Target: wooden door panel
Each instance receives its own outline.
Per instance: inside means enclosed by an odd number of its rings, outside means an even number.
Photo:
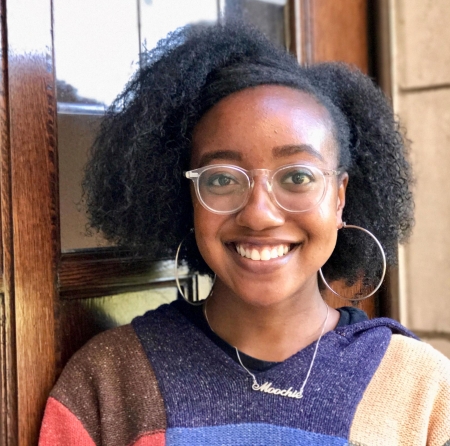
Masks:
[[[367,0],[302,0],[302,21],[305,30],[304,37],[303,56],[306,63],[329,61],[342,61],[354,65],[364,72],[368,72],[368,43]]]
[[[0,376],[1,393],[0,422],[0,445],[18,445],[17,377],[16,354],[14,283],[13,250],[12,246],[13,240],[11,199],[11,170],[9,100],[8,57],[6,11],[6,4],[3,0],[0,4],[1,67],[0,76],[0,156],[1,224],[0,258],[2,275],[1,328],[0,359],[1,363]]]

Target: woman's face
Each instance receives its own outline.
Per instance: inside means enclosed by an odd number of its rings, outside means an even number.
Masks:
[[[336,176],[326,177],[327,191],[321,203],[309,211],[297,213],[289,212],[279,207],[271,198],[264,182],[257,179],[247,204],[238,212],[228,215],[218,215],[204,208],[192,190],[195,232],[198,246],[204,259],[217,276],[216,286],[251,304],[263,306],[298,297],[300,293],[317,292],[317,272],[330,256],[334,248],[344,206],[347,175],[340,178]],[[191,165],[192,169],[214,164],[232,164],[248,170],[257,169],[274,169],[288,164],[297,163],[325,169],[336,169],[338,165],[337,157],[338,149],[332,133],[332,124],[327,110],[308,94],[284,86],[260,86],[235,93],[222,100],[205,114],[194,129]],[[243,250],[250,253],[255,249],[259,255],[265,250],[284,252],[281,256],[267,260],[254,260],[238,253]]]

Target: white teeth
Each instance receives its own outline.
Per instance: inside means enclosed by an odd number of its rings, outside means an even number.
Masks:
[[[273,259],[286,255],[290,251],[289,245],[281,245],[274,247],[267,246],[259,249],[259,250],[254,247],[249,249],[249,247],[245,248],[241,245],[235,244],[236,251],[243,257],[255,260],[267,261]]]
[[[260,254],[256,249],[252,249],[251,254],[251,259],[254,260],[261,260],[261,258]]]
[[[270,260],[271,258],[271,253],[270,249],[266,248],[264,248],[261,253],[260,259],[263,260]]]

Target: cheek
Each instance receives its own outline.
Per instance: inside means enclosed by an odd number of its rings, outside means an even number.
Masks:
[[[309,220],[309,224],[307,224],[309,228],[309,232],[311,237],[317,240],[321,240],[325,244],[329,243],[331,244],[335,243],[337,236],[336,216],[336,212],[330,212],[329,208],[319,208],[315,214]]]
[[[322,234],[325,243],[327,247],[327,255],[330,256],[334,249],[337,241],[338,223],[338,208],[337,197],[333,195],[331,199],[328,204],[320,207],[321,216],[322,224]]]
[[[323,218],[325,214],[319,213],[314,220],[310,222],[307,241],[303,249],[303,253],[314,271],[316,271],[325,264],[332,254],[335,248],[337,240],[337,229],[335,225],[331,223],[329,218]]]
[[[221,224],[220,221],[224,218],[214,214],[207,210],[194,198],[193,206],[194,210],[194,227],[196,242],[199,250],[203,258],[210,268],[214,270],[214,262],[218,255],[221,244],[218,239],[218,235]]]
[[[337,230],[336,221],[338,213],[337,206],[337,202],[334,196],[333,198],[327,202],[322,202],[318,209],[319,215],[320,220],[323,227],[331,227]]]
[[[330,184],[330,187],[320,206],[320,211],[323,219],[334,225],[337,231],[339,225],[337,223],[339,219],[340,213],[340,204],[337,184]]]
[[[198,201],[194,195],[193,200],[194,222],[194,228],[196,240],[199,248],[205,243],[205,239],[208,239],[209,235],[208,233],[208,229],[211,229],[210,224],[208,224],[208,217],[207,213],[211,213],[205,209]]]
[[[337,200],[335,195],[329,195],[320,205],[315,212],[309,215],[304,223],[309,227],[309,241],[318,248],[315,252],[316,255],[321,258],[328,258],[334,250],[336,244],[338,227],[337,222]]]

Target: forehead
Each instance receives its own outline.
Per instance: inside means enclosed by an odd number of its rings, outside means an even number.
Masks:
[[[195,168],[214,161],[223,162],[238,161],[247,168],[270,167],[267,163],[275,163],[278,158],[289,158],[289,162],[308,161],[324,167],[336,167],[337,149],[332,130],[333,126],[328,110],[312,96],[304,92],[283,86],[266,85],[247,89],[234,93],[220,101],[205,114],[193,129],[191,167]]]

